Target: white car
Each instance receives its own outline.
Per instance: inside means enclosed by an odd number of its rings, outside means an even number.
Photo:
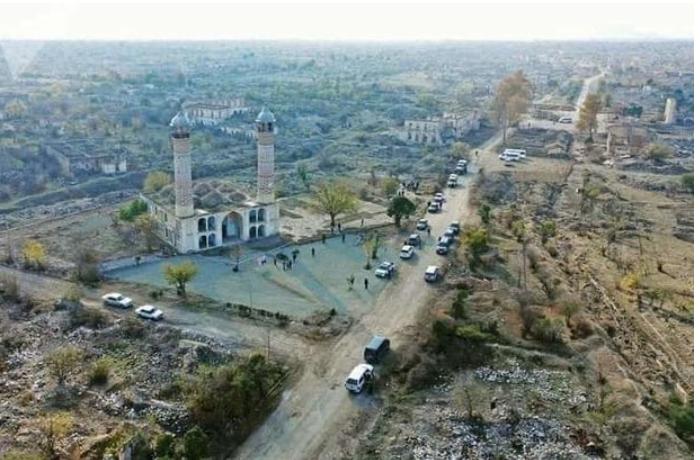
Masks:
[[[126,297],[119,293],[108,293],[104,295],[103,294],[102,298],[104,305],[113,307],[124,308],[131,308],[133,305],[133,299]]]
[[[351,372],[346,379],[345,384],[346,389],[352,393],[358,394],[362,392],[365,386],[373,377],[373,366],[369,364],[358,364]]]
[[[157,321],[162,320],[164,315],[162,311],[151,305],[144,305],[136,309],[137,315],[142,318]]]
[[[435,213],[439,212],[440,209],[438,203],[434,202],[431,202],[428,208],[428,212],[431,213]]]
[[[434,195],[434,202],[444,202],[445,200],[443,193],[442,193],[439,192]]]
[[[400,254],[400,258],[403,259],[407,260],[413,258],[415,251],[414,247],[410,245],[404,245],[401,249]]]
[[[423,218],[419,220],[416,226],[416,229],[419,230],[426,230],[428,227],[428,220]]]
[[[386,278],[391,276],[395,270],[395,265],[393,262],[383,261],[375,271],[375,276],[382,278]]]
[[[440,272],[438,267],[436,266],[431,266],[433,265],[427,267],[424,276],[425,281],[429,283],[435,282],[439,280],[440,276]]]

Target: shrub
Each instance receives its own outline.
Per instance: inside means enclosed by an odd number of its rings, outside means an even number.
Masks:
[[[175,453],[175,440],[174,436],[168,433],[163,433],[158,435],[155,442],[154,452],[157,458],[173,458]]]
[[[47,357],[46,364],[50,373],[55,377],[59,386],[63,384],[68,376],[78,365],[83,354],[76,348],[72,346],[65,346],[55,350]]]
[[[670,405],[668,411],[669,418],[672,426],[677,435],[686,442],[691,443],[693,439],[694,429],[694,409],[692,400],[688,403],[684,403],[678,398],[674,396],[670,400]]]
[[[481,343],[486,342],[493,338],[491,334],[483,332],[479,326],[475,324],[467,324],[469,325],[458,326],[455,331],[455,335],[461,338],[470,342]]]
[[[145,327],[142,321],[136,318],[130,317],[126,317],[122,323],[122,330],[125,337],[134,339],[143,337],[145,333]]]
[[[564,327],[564,322],[559,318],[553,318],[546,317],[536,320],[532,328],[532,333],[535,339],[543,342],[554,343],[562,341],[562,334]]]
[[[16,277],[7,275],[3,275],[0,279],[0,294],[6,299],[10,301],[15,301],[19,300],[20,296],[20,291],[18,282]]]
[[[148,206],[143,200],[137,199],[127,205],[119,209],[119,216],[120,220],[131,222],[135,220],[136,217],[144,213],[148,210]]]
[[[92,329],[99,329],[107,326],[110,322],[108,315],[103,311],[94,307],[80,305],[71,311],[70,320],[71,327],[75,328],[83,326]]]
[[[209,454],[209,450],[208,446],[209,442],[208,436],[204,432],[199,426],[196,426],[189,430],[184,436],[181,443],[181,451],[184,458],[195,460],[206,458]]]
[[[104,357],[97,360],[92,366],[89,372],[88,378],[90,385],[101,385],[106,384],[109,378],[111,372],[112,362],[108,358]]]
[[[63,299],[75,303],[79,303],[83,295],[83,291],[79,286],[75,285],[71,285],[63,295]]]

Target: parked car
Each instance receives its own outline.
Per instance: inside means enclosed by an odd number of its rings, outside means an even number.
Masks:
[[[450,244],[454,242],[456,235],[457,234],[454,228],[450,227],[448,227],[442,235],[448,239]]]
[[[108,293],[104,295],[103,294],[102,298],[104,305],[107,306],[122,308],[129,308],[133,307],[133,299],[126,297],[119,293]]]
[[[428,212],[431,213],[435,213],[439,212],[440,208],[437,202],[432,201],[434,202],[431,202],[428,208]]]
[[[406,260],[413,258],[415,251],[414,247],[410,245],[403,245],[401,249],[400,254],[400,258]]]
[[[451,227],[454,231],[455,235],[458,235],[460,231],[460,224],[458,221],[454,221],[450,223],[450,229]]]
[[[457,179],[455,179],[449,178],[447,182],[447,186],[450,188],[454,188],[457,187]]]
[[[455,168],[455,173],[457,173],[459,175],[463,175],[465,174],[467,170],[466,165],[460,165],[458,164]]]
[[[137,315],[142,318],[157,321],[162,320],[164,315],[163,312],[152,305],[144,305],[136,309]]]
[[[440,272],[437,266],[432,265],[427,267],[424,276],[425,281],[430,283],[438,281],[440,277]]]
[[[445,199],[444,194],[439,192],[434,195],[433,201],[439,203],[444,203]]]
[[[422,244],[422,240],[420,235],[416,233],[417,234],[412,234],[408,237],[407,241],[407,245],[413,246],[414,247],[418,247]]]
[[[352,393],[358,394],[362,392],[367,383],[373,378],[373,373],[374,367],[369,364],[358,364],[351,372],[346,379],[345,384],[346,389]]]
[[[558,122],[564,124],[569,124],[573,123],[573,118],[569,116],[563,116],[559,118]]]
[[[364,350],[364,354],[363,355],[366,362],[372,364],[376,364],[389,352],[390,348],[390,342],[388,338],[381,336],[374,336],[367,345]]]
[[[425,230],[429,227],[428,220],[423,218],[417,222],[416,229],[419,230]]]
[[[458,166],[467,166],[467,164],[468,164],[466,159],[459,159],[457,163]]]
[[[445,241],[441,238],[438,242],[436,248],[436,254],[441,255],[447,255],[449,251],[449,246],[446,241]]]
[[[385,278],[390,277],[394,273],[395,269],[395,263],[387,261],[383,261],[378,267],[375,271],[375,275],[380,278]]]

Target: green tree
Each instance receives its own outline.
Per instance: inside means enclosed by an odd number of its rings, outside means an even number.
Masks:
[[[684,174],[681,178],[681,186],[686,190],[691,192],[692,193],[694,189],[694,175],[692,174]]]
[[[457,141],[453,144],[450,150],[450,157],[454,160],[464,159],[468,161],[470,160],[470,149],[468,145],[462,142]]]
[[[465,230],[461,238],[461,244],[464,249],[465,247],[466,255],[470,261],[470,265],[472,268],[480,261],[480,256],[487,252],[489,248],[489,236],[487,230],[482,227],[470,227]]]
[[[481,219],[482,223],[482,224],[487,226],[490,224],[491,220],[491,208],[490,206],[486,204],[482,204],[478,209],[478,213]]]
[[[394,221],[396,227],[400,227],[402,218],[407,218],[416,211],[416,205],[412,201],[405,197],[401,196],[396,196],[391,200],[387,212],[388,217],[393,217]]]
[[[137,199],[131,202],[127,205],[119,209],[119,218],[125,221],[132,222],[138,216],[148,211],[148,206],[143,200]]]
[[[397,178],[393,177],[385,177],[382,182],[382,190],[385,196],[389,198],[393,197],[397,192],[400,186],[400,182]]]
[[[56,380],[58,385],[62,386],[65,382],[68,376],[77,368],[81,361],[82,357],[80,350],[73,346],[64,346],[54,350],[48,355],[46,363],[48,369],[50,373]]]
[[[335,218],[341,214],[346,214],[356,212],[358,208],[358,200],[355,194],[346,184],[337,181],[323,184],[318,189],[315,194],[315,201],[314,205],[318,212],[327,214],[330,218],[331,227],[335,227]]]
[[[587,131],[591,140],[594,132],[597,128],[597,117],[603,105],[600,94],[594,93],[588,93],[579,111],[579,115],[576,126],[579,131]]]
[[[192,280],[198,274],[198,267],[191,261],[185,261],[176,265],[169,264],[164,267],[164,276],[168,284],[175,285],[177,294],[183,297],[186,297],[186,284]]]
[[[310,190],[311,180],[310,174],[305,164],[299,163],[296,168],[296,172],[297,176],[302,183],[305,189],[308,191]]]
[[[188,431],[184,436],[182,440],[181,446],[183,457],[189,460],[198,460],[206,458],[209,454],[209,438],[199,426],[195,426]]]
[[[548,240],[556,235],[556,223],[552,220],[548,220],[541,223],[538,227],[538,232],[540,235],[542,244],[546,244]]]
[[[169,185],[172,181],[170,174],[162,171],[153,171],[148,174],[144,181],[143,190],[147,193],[157,192],[167,185]]]
[[[565,318],[566,323],[567,327],[571,327],[571,318],[579,312],[582,306],[576,301],[571,300],[565,302],[562,307],[562,312]]]
[[[518,121],[529,108],[533,95],[533,88],[530,82],[526,79],[522,69],[502,79],[498,86],[492,105],[492,111],[494,120],[503,132],[503,142],[505,145],[508,128]]]

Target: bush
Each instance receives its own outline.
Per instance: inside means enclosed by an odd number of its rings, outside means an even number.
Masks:
[[[189,430],[184,436],[181,443],[181,449],[183,457],[189,460],[198,460],[207,457],[209,453],[209,449],[208,447],[209,441],[208,437],[199,426],[196,426]]]
[[[689,443],[692,443],[694,431],[694,412],[693,401],[691,400],[687,403],[683,403],[680,399],[674,396],[670,400],[670,404],[668,413],[671,425],[678,436],[685,441]]]
[[[130,317],[126,317],[122,323],[122,331],[125,337],[135,339],[144,337],[145,332],[145,327],[142,321],[136,318]]]
[[[467,324],[469,325],[458,326],[455,331],[456,336],[461,338],[470,342],[479,343],[486,342],[494,338],[489,333],[483,332],[479,326],[475,324]]]
[[[71,311],[70,322],[72,328],[75,328],[83,326],[92,329],[99,329],[109,325],[110,321],[108,315],[103,311],[97,308],[81,305]]]
[[[553,318],[546,317],[536,320],[532,328],[533,337],[538,340],[543,342],[554,343],[562,341],[562,333],[565,326],[563,320],[560,318]]]
[[[2,294],[3,298],[11,301],[15,301],[19,300],[20,296],[20,291],[18,282],[16,277],[7,275],[3,275],[5,276],[0,277],[0,294]]]
[[[163,433],[158,435],[155,441],[155,445],[154,450],[157,458],[173,458],[175,453],[175,440],[174,436],[168,433]]]
[[[135,220],[136,217],[148,211],[148,205],[143,201],[139,199],[133,201],[127,205],[119,209],[119,216],[120,220],[131,222]]]
[[[111,372],[112,362],[108,358],[104,357],[97,360],[92,366],[89,372],[88,379],[90,385],[102,385],[106,384],[109,378]]]

